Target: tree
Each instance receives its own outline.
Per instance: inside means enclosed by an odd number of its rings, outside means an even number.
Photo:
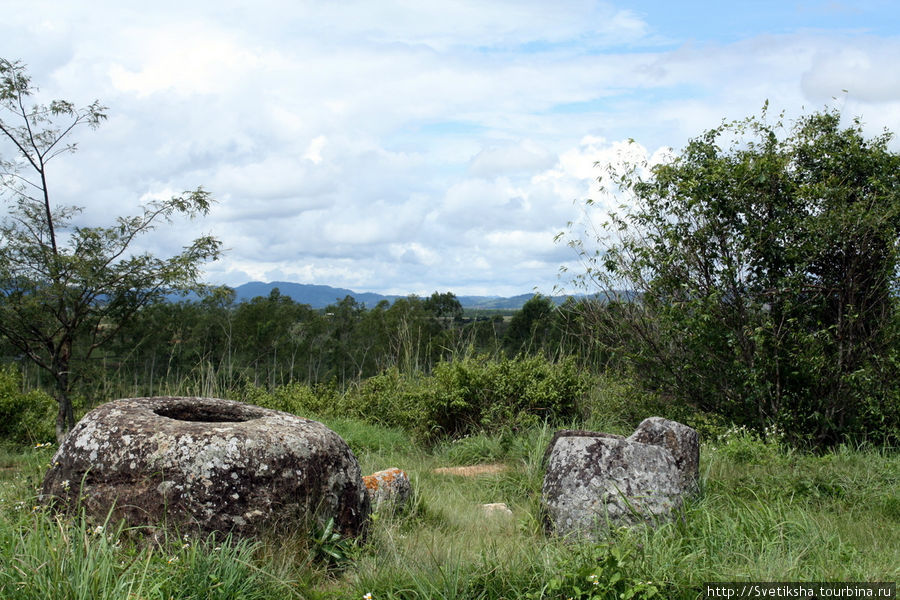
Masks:
[[[449,326],[449,322],[461,320],[463,313],[463,309],[461,304],[456,295],[451,292],[439,293],[435,291],[431,296],[423,301],[423,306],[424,310],[436,318],[443,320],[445,328]]]
[[[199,238],[176,255],[166,259],[131,251],[136,240],[180,213],[189,217],[206,214],[213,199],[202,187],[164,201],[153,201],[144,206],[140,215],[119,218],[110,226],[79,226],[73,222],[80,211],[79,207],[57,206],[51,200],[48,164],[58,156],[76,151],[76,144],[69,141],[70,134],[84,125],[95,129],[106,117],[106,109],[96,101],[82,109],[65,100],[31,105],[31,97],[36,91],[22,63],[0,59],[0,138],[12,152],[0,162],[0,181],[9,207],[0,229],[0,331],[19,351],[53,377],[58,408],[56,434],[59,441],[74,424],[71,391],[80,374],[78,368],[142,308],[171,292],[197,286],[200,264],[218,257],[221,243],[209,236]]]
[[[330,339],[327,343],[328,347],[330,365],[341,384],[344,385],[349,379],[362,376],[368,352],[371,348],[371,340],[365,345],[361,344],[361,337],[357,334],[365,312],[365,307],[359,303],[351,295],[346,295],[339,303],[325,307],[325,315],[329,325]]]
[[[241,348],[246,353],[247,363],[252,365],[255,384],[260,374],[271,388],[278,383],[284,383],[285,370],[291,380],[297,355],[301,348],[301,342],[305,344],[308,356],[309,341],[303,334],[303,326],[312,320],[314,313],[308,305],[296,303],[290,296],[282,295],[277,287],[272,289],[267,297],[259,296],[238,305],[234,317],[234,327],[241,341]]]
[[[858,120],[843,128],[839,113],[828,111],[805,116],[787,130],[780,121],[770,125],[764,109],[762,117],[724,124],[689,142],[681,154],[659,165],[633,164],[608,174],[612,185],[629,203],[605,225],[604,245],[591,251],[581,238],[573,240],[588,265],[582,281],[598,287],[618,318],[597,334],[626,359],[638,380],[668,397],[761,429],[774,423],[795,441],[829,446],[845,439],[889,438],[897,433],[900,344],[898,300],[898,242],[900,238],[900,155],[889,151],[890,133],[866,140]]]
[[[556,306],[551,298],[537,294],[524,303],[521,309],[514,314],[505,333],[503,342],[509,354],[513,356],[523,353],[529,353],[542,350],[552,334]]]

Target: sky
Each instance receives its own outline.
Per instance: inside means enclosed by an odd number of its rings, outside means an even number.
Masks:
[[[235,286],[248,281],[291,281],[394,294],[510,295],[573,289],[568,278],[580,268],[572,248],[553,239],[572,221],[584,220],[583,201],[596,195],[603,164],[627,157],[655,157],[726,121],[759,114],[764,103],[791,118],[828,108],[862,120],[868,135],[900,130],[900,2],[875,0],[854,2],[806,0],[712,2],[659,0],[605,2],[586,0],[447,1],[403,0],[256,1],[0,0],[0,57],[25,63],[42,101],[61,97],[83,106],[98,98],[110,116],[98,130],[77,130],[78,152],[55,159],[49,170],[50,195],[58,204],[84,207],[78,223],[101,226],[118,215],[137,214],[142,203],[202,186],[217,200],[207,217],[163,226],[141,240],[136,249],[169,256],[201,234],[220,238],[226,255],[203,269],[207,283]],[[587,217],[599,223],[612,201],[601,200]]]

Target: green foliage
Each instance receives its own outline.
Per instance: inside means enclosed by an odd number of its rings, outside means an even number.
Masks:
[[[631,548],[603,543],[592,547],[581,546],[576,548],[572,556],[558,565],[559,572],[554,574],[541,590],[528,593],[525,597],[531,599],[554,598],[565,598],[573,600],[613,600],[646,599],[662,597],[657,586],[653,582],[637,576]]]
[[[592,253],[581,240],[574,240],[589,268],[583,280],[599,287],[606,300],[598,334],[641,384],[665,396],[759,430],[775,423],[795,444],[832,445],[844,439],[894,441],[900,428],[898,351],[900,340],[898,301],[898,238],[900,234],[900,155],[889,151],[890,133],[866,140],[859,121],[844,129],[838,113],[826,112],[803,117],[788,131],[763,117],[722,125],[691,141],[679,156],[657,165],[632,164],[610,173],[610,182],[630,203],[605,224],[604,248]]]
[[[433,451],[435,455],[440,457],[449,465],[472,465],[482,463],[493,463],[504,460],[508,454],[511,441],[511,435],[493,435],[486,433],[480,433],[459,438],[447,440],[438,445]]]
[[[150,587],[159,597],[176,600],[229,600],[235,598],[250,600],[278,597],[290,597],[290,588],[282,582],[254,566],[253,556],[259,545],[249,540],[234,540],[229,537],[224,540],[217,540],[213,537],[203,540],[175,540],[169,543],[169,552],[164,555],[167,575],[161,582],[159,573],[155,576],[158,592]]]
[[[409,433],[399,427],[387,427],[358,419],[332,415],[322,419],[328,427],[340,435],[357,455],[370,454],[387,457],[400,454],[407,454],[414,445]],[[377,467],[378,471],[383,467],[383,463]]]
[[[642,388],[632,380],[607,373],[597,378],[597,382],[589,390],[582,414],[588,428],[595,431],[617,432],[621,431],[630,433],[642,420],[652,415],[678,420],[685,422],[684,415],[674,415],[674,407],[661,401],[657,395]]]
[[[391,368],[381,374],[368,378],[346,392],[341,402],[342,409],[347,415],[382,425],[396,427],[412,432],[417,431],[421,420],[421,408],[426,403],[430,388],[433,384],[431,378],[419,375],[407,376],[402,375],[397,368]]]
[[[504,336],[504,345],[508,353],[512,356],[541,347],[547,342],[554,332],[554,317],[555,306],[552,299],[540,295],[536,295],[524,304],[521,310],[517,311],[511,320]]]
[[[0,366],[0,440],[31,444],[48,442],[54,438],[53,421],[55,404],[50,396],[40,390],[22,391],[21,375],[15,365]]]
[[[471,358],[439,364],[433,373],[436,385],[435,393],[424,408],[429,429],[443,435],[457,436],[483,429],[491,430],[524,427],[545,421],[560,422],[577,417],[581,401],[590,381],[578,368],[572,357],[554,363],[540,356],[514,358],[489,361],[483,358]]]
[[[84,395],[105,395],[109,386],[97,385],[105,380],[126,380],[137,389],[126,392],[131,395],[153,395],[170,382],[188,382],[197,393],[238,394],[247,383],[271,390],[297,381],[315,387],[324,383],[346,389],[363,379],[395,367],[405,374],[429,373],[435,363],[466,351],[476,337],[477,323],[463,323],[460,304],[452,293],[436,293],[425,300],[412,296],[368,308],[349,297],[318,311],[285,296],[276,288],[267,296],[235,303],[233,290],[220,288],[207,291],[200,301],[164,302],[142,307],[103,349],[104,362],[96,361],[97,371],[93,382],[87,380],[82,386]],[[487,346],[496,341],[491,329],[491,338],[484,341]]]
[[[772,426],[762,435],[743,426],[730,428],[717,437],[715,446],[723,456],[738,464],[761,464],[776,459],[781,453],[780,446],[783,436]]]
[[[524,428],[545,421],[557,423],[577,417],[583,397],[589,386],[589,377],[579,370],[573,358],[552,362],[540,356],[492,360],[486,357],[472,357],[438,363],[431,376],[404,376],[394,369],[366,380],[345,396],[342,406],[356,416],[376,422],[404,428],[415,433],[419,438],[433,440],[445,437],[458,437],[480,431]]]
[[[292,597],[288,586],[252,565],[256,545],[245,541],[185,540],[177,539],[143,547],[134,544],[128,531],[121,526],[95,525],[82,518],[71,520],[58,519],[41,509],[33,510],[29,514],[24,514],[19,522],[14,524],[0,517],[0,558],[4,567],[0,572],[0,596],[6,600],[35,600],[49,598],[107,599],[112,600],[155,597],[177,600],[222,600],[238,598],[249,600]]]
[[[314,559],[318,560],[333,566],[339,566],[347,562],[355,548],[353,539],[343,537],[339,532],[334,529],[334,517],[328,519],[326,523],[314,526],[310,534],[310,542]]]
[[[423,301],[423,307],[426,312],[437,318],[447,320],[461,320],[463,313],[462,305],[454,294],[449,292],[443,293],[434,292],[431,296]]]
[[[298,382],[276,387],[270,393],[259,387],[248,385],[240,396],[240,400],[263,407],[286,412],[305,417],[312,415],[323,415],[332,414],[338,403],[338,395],[334,390],[325,386],[319,386],[315,389],[307,385]]]

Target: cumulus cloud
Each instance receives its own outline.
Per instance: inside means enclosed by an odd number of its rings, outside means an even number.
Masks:
[[[805,94],[810,98],[819,102],[828,102],[829,98],[848,96],[859,102],[872,103],[896,103],[900,97],[900,75],[896,68],[896,58],[900,53],[900,41],[892,44],[867,43],[852,47],[847,46],[824,49],[816,53],[802,79],[802,87]]]
[[[235,285],[250,279],[282,279],[396,293],[452,290],[458,293],[514,294],[553,287],[559,265],[573,262],[568,249],[552,240],[568,221],[581,219],[580,200],[596,197],[600,211],[610,209],[613,199],[600,194],[601,165],[636,159],[658,160],[662,147],[682,147],[687,139],[722,121],[757,113],[765,100],[792,115],[833,104],[832,97],[847,88],[840,105],[873,127],[900,130],[900,83],[892,66],[900,41],[894,36],[855,33],[839,26],[767,30],[724,36],[698,31],[684,38],[649,4],[641,14],[620,3],[590,0],[411,3],[404,0],[297,3],[263,0],[251,6],[236,0],[185,3],[166,0],[144,6],[100,0],[90,14],[71,3],[37,0],[8,13],[0,37],[0,56],[24,59],[44,98],[65,97],[84,104],[98,97],[110,107],[110,120],[97,132],[79,131],[80,151],[53,165],[53,193],[59,203],[85,206],[84,222],[103,222],[115,214],[135,213],[142,198],[205,186],[219,201],[205,220],[175,223],[146,240],[146,250],[174,253],[193,236],[211,233],[221,238],[229,253],[205,272],[211,282]]]
[[[479,152],[472,160],[469,167],[470,172],[474,175],[482,177],[491,177],[510,173],[535,172],[552,166],[556,159],[553,153],[529,140],[525,140],[518,143],[507,143],[488,147]]]
[[[205,26],[192,23],[174,25],[161,29],[136,28],[129,30],[129,35],[142,39],[140,47],[130,61],[138,66],[134,69],[114,61],[109,68],[109,77],[114,87],[121,91],[135,93],[140,97],[162,92],[189,97],[197,95],[232,92],[240,83],[241,74],[261,67],[270,57],[261,56],[244,47],[236,40],[218,30],[210,30]]]

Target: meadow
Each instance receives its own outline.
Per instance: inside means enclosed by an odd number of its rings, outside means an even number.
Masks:
[[[174,531],[150,541],[140,532],[115,523],[57,516],[40,505],[36,494],[56,446],[5,443],[0,450],[0,599],[279,599],[283,598],[412,599],[479,599],[700,598],[706,581],[898,581],[900,572],[900,457],[895,449],[842,445],[822,453],[799,452],[788,447],[774,430],[762,435],[743,428],[696,424],[703,434],[700,492],[670,521],[651,526],[615,529],[600,543],[557,539],[544,533],[540,514],[541,458],[556,426],[536,421],[521,427],[499,426],[436,439],[347,410],[364,397],[371,403],[373,392],[347,391],[332,406],[344,409],[309,413],[317,394],[295,388],[273,393],[258,390],[244,400],[302,410],[337,431],[354,450],[365,474],[392,466],[406,470],[414,486],[413,498],[405,513],[376,515],[365,543],[342,540],[321,529],[283,531],[254,540],[184,538]],[[566,425],[627,434],[653,405],[636,403],[629,389],[609,380],[594,383],[577,418]],[[439,467],[480,464],[502,465],[496,472],[470,477],[434,472]],[[513,513],[486,515],[479,504],[505,502]]]

